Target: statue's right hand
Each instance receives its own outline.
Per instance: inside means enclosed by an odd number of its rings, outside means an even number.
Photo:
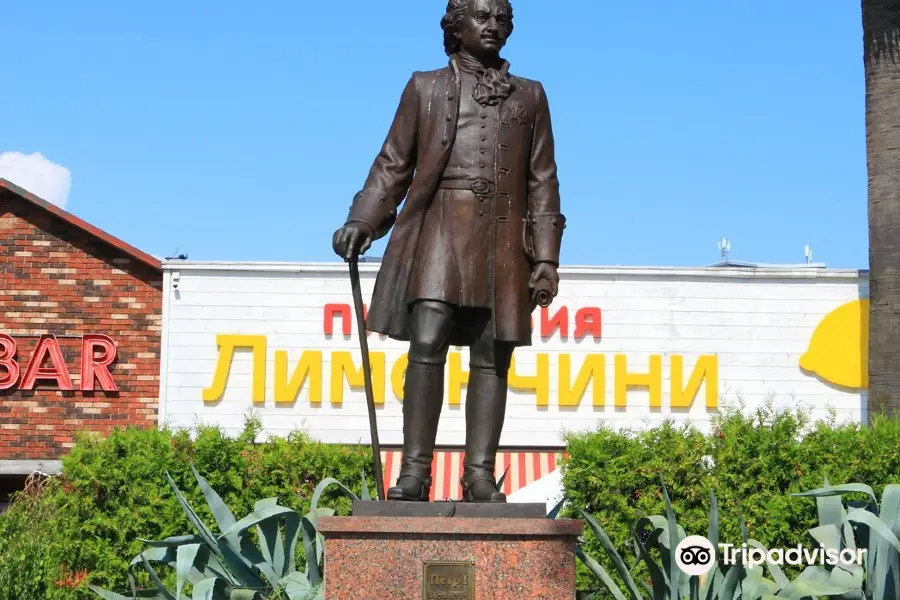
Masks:
[[[367,251],[373,242],[372,236],[366,227],[360,224],[354,223],[350,223],[345,225],[336,231],[333,236],[333,248],[336,254],[348,262]]]

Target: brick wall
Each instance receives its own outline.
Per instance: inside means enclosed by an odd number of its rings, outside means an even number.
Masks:
[[[58,391],[53,382],[38,380],[34,390],[9,389],[0,391],[0,459],[59,459],[72,447],[76,431],[87,429],[102,433],[127,425],[155,427],[158,405],[162,273],[17,196],[0,192],[0,332],[14,337],[18,348],[16,359],[20,366],[20,383],[40,334],[56,334],[75,391]],[[117,345],[117,360],[108,368],[119,391],[79,391],[81,364],[81,334],[108,334]]]

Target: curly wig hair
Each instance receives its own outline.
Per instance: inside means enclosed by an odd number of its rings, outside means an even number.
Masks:
[[[470,0],[448,0],[445,14],[441,20],[441,26],[444,36],[444,45],[445,53],[449,56],[458,52],[460,48],[460,42],[457,34],[462,20],[464,16]],[[513,33],[513,8],[510,0],[499,0],[506,4],[508,15],[508,23],[507,38]]]

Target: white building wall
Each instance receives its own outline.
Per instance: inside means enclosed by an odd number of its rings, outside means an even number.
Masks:
[[[540,310],[535,311],[535,345],[516,350],[515,374],[533,376],[542,362],[547,363],[546,406],[538,406],[538,392],[518,388],[510,392],[502,447],[562,448],[564,431],[592,429],[602,422],[617,427],[642,428],[668,419],[689,420],[706,431],[717,408],[706,407],[708,375],[688,409],[673,409],[670,388],[673,362],[684,361],[683,382],[687,383],[700,356],[715,366],[718,382],[713,392],[718,406],[741,401],[748,411],[769,400],[776,406],[808,407],[814,418],[825,418],[832,409],[840,420],[864,420],[865,391],[836,387],[799,368],[799,358],[808,348],[814,330],[827,314],[845,303],[867,297],[867,280],[855,271],[833,271],[811,268],[785,269],[561,268],[560,293],[549,314],[566,305],[569,313],[569,339],[540,337]],[[323,307],[327,304],[353,305],[346,264],[301,265],[172,262],[165,266],[160,420],[176,426],[192,426],[199,422],[216,423],[230,431],[240,430],[249,409],[262,418],[265,434],[284,435],[299,427],[325,442],[369,443],[369,428],[364,390],[342,382],[343,403],[334,405],[331,390],[333,352],[349,351],[358,368],[360,354],[355,317],[350,336],[342,336],[340,319],[334,320],[334,335],[323,333]],[[252,401],[253,353],[246,349],[235,353],[224,393],[218,401],[203,401],[203,389],[211,387],[218,362],[217,334],[265,336],[265,397],[262,403]],[[371,334],[368,339],[370,351],[385,353],[385,373],[379,377],[385,403],[378,408],[379,437],[382,445],[399,445],[402,440],[402,405],[392,389],[391,372],[407,345]],[[289,377],[304,351],[322,351],[321,403],[311,403],[309,378],[294,402],[275,405],[275,351],[286,351]],[[601,406],[592,405],[593,379],[577,406],[560,407],[560,365],[569,360],[573,382],[581,366],[594,355],[603,356],[605,387]],[[628,388],[625,407],[615,407],[617,354],[625,358],[628,373],[647,373],[653,360],[659,360],[660,408],[651,408],[648,388]],[[438,436],[440,446],[461,446],[464,442],[464,386],[459,404],[451,404],[447,393]],[[600,338],[573,339],[575,313],[584,308],[599,308],[602,321]],[[364,302],[369,300],[377,265],[360,264]],[[467,350],[452,348],[465,368],[468,360]]]

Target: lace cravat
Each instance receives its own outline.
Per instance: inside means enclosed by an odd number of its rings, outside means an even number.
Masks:
[[[506,60],[499,60],[497,65],[486,66],[470,55],[460,51],[455,56],[461,69],[475,75],[478,79],[473,91],[473,98],[482,106],[492,106],[509,97],[513,90],[514,86],[508,74],[509,64]]]

